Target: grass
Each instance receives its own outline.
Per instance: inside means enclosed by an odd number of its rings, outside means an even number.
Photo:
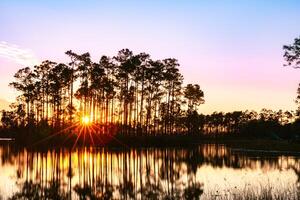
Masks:
[[[290,185],[287,190],[283,190],[279,191],[275,189],[270,185],[262,185],[257,188],[250,187],[246,187],[242,189],[229,190],[225,191],[209,192],[205,193],[201,196],[201,200],[255,200],[299,200],[300,198],[300,190],[299,186],[297,187],[294,185]]]

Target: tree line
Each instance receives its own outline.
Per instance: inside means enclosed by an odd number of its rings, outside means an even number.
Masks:
[[[300,130],[299,121],[297,112],[293,111],[275,111],[268,109],[263,109],[259,112],[246,110],[247,111],[236,111],[224,113],[225,112],[213,112],[212,114],[206,115],[194,113],[194,116],[190,116],[189,122],[194,131],[200,130],[203,135],[210,136],[222,137],[226,136],[241,137],[266,138],[281,139],[295,139],[295,137],[298,137]]]
[[[114,57],[102,56],[97,63],[92,60],[89,53],[79,54],[70,50],[65,53],[70,59],[68,63],[58,63],[47,60],[32,68],[26,67],[21,69],[14,75],[15,81],[9,84],[21,93],[11,107],[11,111],[2,111],[2,125],[3,129],[47,126],[59,130],[77,123],[84,117],[88,119],[101,133],[105,133],[112,127],[117,127],[119,133],[126,135],[167,135],[180,134],[225,135],[234,135],[257,136],[281,138],[288,138],[299,137],[300,127],[299,123],[300,105],[300,83],[297,92],[295,101],[298,107],[296,111],[275,111],[264,109],[259,112],[251,111],[217,112],[207,115],[197,113],[199,106],[204,103],[204,93],[198,84],[191,84],[183,85],[183,76],[179,70],[179,62],[173,58],[154,60],[146,53],[134,54],[128,49],[122,49]],[[300,69],[300,38],[296,38],[293,44],[283,46],[284,52],[285,65]]]
[[[204,94],[198,84],[188,84],[183,87],[183,77],[179,70],[179,62],[173,58],[158,60],[151,59],[148,53],[133,54],[129,49],[121,49],[115,57],[102,56],[98,62],[93,62],[89,53],[78,54],[70,50],[65,53],[70,59],[69,63],[58,63],[47,60],[32,68],[26,67],[17,71],[14,76],[15,81],[9,84],[20,93],[15,103],[11,105],[12,111],[2,111],[2,125],[8,127],[18,127],[37,126],[41,124],[45,124],[57,129],[76,123],[83,118],[105,130],[111,126],[118,126],[120,131],[124,134],[172,134],[189,128],[183,127],[179,117],[197,110],[199,105],[204,103]]]

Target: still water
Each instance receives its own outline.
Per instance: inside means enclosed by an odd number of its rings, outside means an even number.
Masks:
[[[34,151],[23,148],[16,148],[12,142],[0,144],[0,199],[7,199],[11,197],[21,197],[26,195],[49,196],[54,198],[77,199],[92,198],[107,199],[172,199],[188,197],[192,195],[201,196],[201,199],[233,199],[239,196],[253,195],[258,196],[269,192],[271,196],[282,195],[297,199],[299,194],[300,168],[299,156],[288,156],[274,155],[260,156],[250,153],[237,152],[223,145],[209,144],[202,145],[192,148],[156,148],[134,149],[123,148],[119,149],[91,148],[60,149],[41,151]]]

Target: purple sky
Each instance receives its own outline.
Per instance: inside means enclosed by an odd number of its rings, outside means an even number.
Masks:
[[[23,1],[3,0],[0,4],[0,100],[0,104],[4,105],[3,100],[12,101],[16,95],[15,91],[7,86],[16,70],[23,66],[37,63],[45,59],[69,62],[68,58],[64,55],[65,51],[71,49],[79,53],[89,51],[96,62],[103,54],[114,56],[121,48],[130,48],[134,53],[147,52],[155,59],[161,59],[171,57],[177,58],[181,64],[180,69],[184,76],[186,83],[198,83],[204,91],[206,103],[199,109],[206,114],[215,111],[227,111],[253,109],[258,111],[264,108],[290,110],[295,108],[294,101],[299,80],[300,70],[284,67],[283,53],[282,46],[293,42],[294,38],[300,36],[300,28],[299,24],[300,14],[300,3],[296,1],[231,1],[227,0],[219,1],[134,1],[74,1]]]

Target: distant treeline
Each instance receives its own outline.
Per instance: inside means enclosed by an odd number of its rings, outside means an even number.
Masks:
[[[260,112],[250,111],[238,111],[225,113],[221,112],[215,112],[209,115],[201,115],[194,113],[194,116],[190,116],[189,122],[194,122],[190,126],[194,127],[194,132],[199,129],[201,133],[206,135],[219,136],[225,136],[227,135],[237,137],[269,138],[274,139],[297,139],[300,135],[300,121],[297,112],[289,111],[274,111],[266,109],[262,109]],[[197,121],[193,121],[197,118]]]

